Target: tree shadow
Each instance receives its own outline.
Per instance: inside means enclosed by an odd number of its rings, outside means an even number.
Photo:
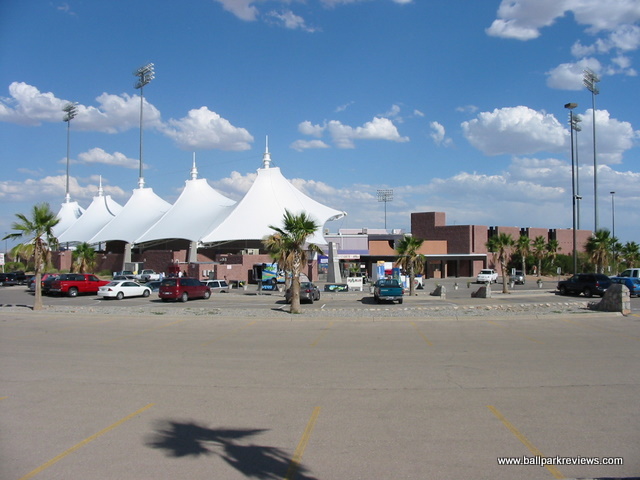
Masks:
[[[158,422],[153,433],[149,435],[145,442],[148,447],[163,450],[166,456],[176,458],[192,456],[208,456],[215,455],[221,458],[228,464],[249,478],[269,479],[295,478],[299,480],[318,480],[313,477],[307,475],[308,470],[300,464],[292,464],[290,455],[280,448],[254,444],[244,445],[237,442],[259,435],[267,431],[266,429],[243,429],[221,428],[214,429],[192,422],[182,422],[167,420]],[[294,468],[295,474],[291,475]]]

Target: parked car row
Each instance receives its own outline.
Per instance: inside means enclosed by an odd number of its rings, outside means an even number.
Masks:
[[[114,298],[119,300],[129,297],[147,297],[156,292],[162,301],[179,300],[183,302],[196,298],[208,299],[213,291],[222,292],[228,292],[230,287],[225,280],[209,280],[202,282],[196,278],[182,277],[174,277],[166,278],[161,281],[150,281],[143,284],[130,275],[118,271],[113,280],[101,280],[93,274],[62,274],[44,273],[41,278],[41,290],[43,294],[49,295],[56,294],[74,297],[80,294],[95,294],[105,299]],[[35,291],[35,278],[29,282],[29,290]]]
[[[578,295],[582,294],[587,297],[591,297],[595,295],[603,296],[606,291],[612,284],[616,283],[625,285],[629,289],[630,295],[640,295],[640,268],[632,268],[626,270],[617,276],[609,277],[603,274],[591,273],[582,273],[574,275],[568,279],[560,281],[557,286],[558,292],[562,295]]]
[[[28,284],[32,276],[33,275],[27,275],[21,271],[15,271],[17,272],[0,273],[0,286],[4,286],[21,285]]]

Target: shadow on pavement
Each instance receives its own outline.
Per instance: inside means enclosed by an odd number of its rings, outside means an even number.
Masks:
[[[299,480],[316,480],[315,477],[307,476],[307,469],[300,465],[294,465],[295,475],[291,471],[292,463],[289,455],[280,448],[255,444],[243,445],[235,442],[246,439],[265,433],[266,429],[242,429],[222,428],[214,429],[192,422],[182,422],[167,420],[158,423],[153,433],[149,435],[145,442],[148,447],[163,450],[166,456],[178,458],[191,456],[216,455],[248,478],[267,479],[295,478]]]

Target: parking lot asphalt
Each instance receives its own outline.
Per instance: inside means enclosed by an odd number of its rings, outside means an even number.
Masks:
[[[612,315],[559,315],[535,318],[512,316],[421,322],[413,318],[354,323],[351,318],[310,319],[300,322],[250,316],[135,316],[111,314],[42,315],[0,309],[0,409],[2,478],[188,479],[303,479],[454,478],[460,479],[631,478],[640,472],[637,446],[640,442],[640,317]],[[520,460],[559,457],[588,462],[622,458],[623,465],[498,465],[503,457]]]

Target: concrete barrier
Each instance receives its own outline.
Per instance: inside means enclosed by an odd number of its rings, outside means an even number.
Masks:
[[[631,313],[630,302],[630,291],[625,285],[619,284],[612,284],[606,291],[602,299],[598,302],[590,302],[587,307],[592,310],[607,312],[619,312],[624,315],[628,315]]]
[[[443,299],[446,298],[446,287],[442,286],[443,285],[438,285],[435,289],[430,295],[433,296],[438,296]]]
[[[488,285],[480,287],[477,291],[471,293],[471,297],[474,298],[491,298],[491,286],[489,285]]]

